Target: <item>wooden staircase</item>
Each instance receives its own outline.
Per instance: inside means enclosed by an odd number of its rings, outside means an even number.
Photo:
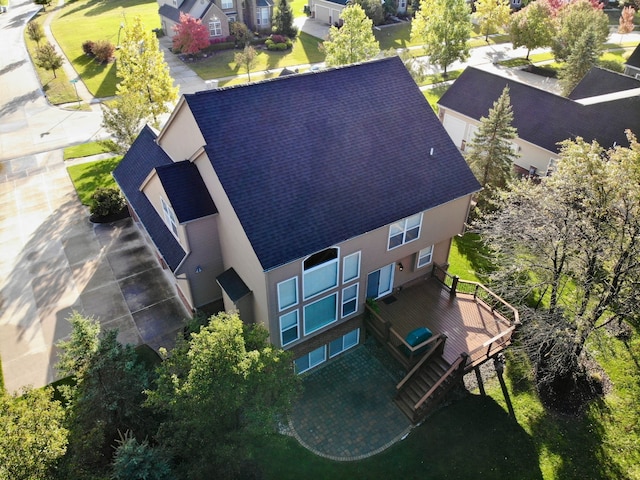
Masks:
[[[415,366],[397,386],[397,393],[394,401],[407,417],[415,424],[422,420],[444,398],[447,393],[463,375],[467,358],[463,355],[451,365],[443,359],[441,354],[429,356]]]

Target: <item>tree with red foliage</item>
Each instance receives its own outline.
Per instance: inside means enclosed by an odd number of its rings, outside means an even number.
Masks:
[[[618,33],[622,35],[632,32],[635,28],[634,23],[635,11],[633,7],[629,6],[623,7],[619,21]]]
[[[206,26],[202,24],[201,19],[196,19],[190,15],[180,12],[180,23],[174,26],[175,35],[173,38],[173,49],[180,52],[191,55],[199,53],[204,48],[209,46],[209,32]]]

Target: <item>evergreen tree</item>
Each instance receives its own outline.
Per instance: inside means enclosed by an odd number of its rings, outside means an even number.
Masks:
[[[488,117],[482,117],[477,131],[471,141],[467,146],[466,161],[484,189],[477,195],[477,205],[480,212],[490,208],[492,200],[498,191],[505,188],[513,175],[513,164],[517,156],[513,149],[512,139],[516,138],[517,130],[512,126],[513,114],[510,102],[509,90],[508,85],[489,111]]]
[[[523,46],[527,48],[527,54],[526,59],[529,60],[529,54],[532,49],[550,46],[553,38],[554,32],[552,21],[552,12],[547,1],[539,0],[530,3],[520,11],[511,15],[508,28],[510,39],[514,49]]]
[[[341,28],[330,26],[328,38],[322,45],[326,54],[325,62],[327,66],[336,66],[356,63],[368,60],[379,54],[380,50],[379,45],[373,34],[373,23],[366,15],[361,6],[356,4],[347,6],[342,12],[341,17],[344,22]]]
[[[442,68],[446,77],[448,66],[457,60],[465,60],[469,54],[469,47],[467,43],[471,34],[471,15],[469,5],[463,0],[420,0],[420,8],[416,13],[411,26],[411,41],[424,45],[424,54],[429,56],[430,62]]]
[[[583,33],[574,47],[572,52],[568,58],[564,67],[560,72],[559,79],[563,95],[567,96],[593,66],[595,66],[601,53],[602,48],[602,44],[598,43],[596,36],[597,35],[593,28],[589,27]]]
[[[274,10],[272,22],[272,29],[273,33],[286,36],[293,39],[297,34],[297,29],[293,26],[294,17],[292,9],[287,0],[280,0]]]

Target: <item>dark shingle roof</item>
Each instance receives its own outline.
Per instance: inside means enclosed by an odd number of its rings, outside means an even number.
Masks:
[[[640,44],[639,44],[632,53],[629,57],[626,62],[626,65],[629,65],[633,67],[640,68]]]
[[[589,71],[572,91],[568,97],[572,99],[580,99],[638,88],[640,88],[640,81],[634,78],[623,74],[600,68],[594,67]]]
[[[172,6],[168,4],[163,4],[159,9],[159,15],[167,18],[179,24],[180,18],[180,12],[189,13],[195,4],[197,0],[185,0],[183,4],[178,8]]]
[[[187,160],[156,167],[156,171],[170,202],[179,223],[185,222],[216,213],[217,210],[212,199],[196,166]]]
[[[158,214],[143,192],[139,190],[141,185],[153,168],[172,163],[171,159],[164,152],[155,142],[156,134],[146,125],[127,153],[114,171],[113,175],[124,194],[129,204],[134,210],[145,227],[153,242],[169,267],[174,271],[186,254],[174,236],[168,229],[162,218]]]
[[[558,142],[579,136],[588,141],[596,140],[603,146],[608,148],[614,144],[629,145],[624,132],[628,127],[634,131],[640,131],[640,109],[634,107],[638,98],[630,98],[584,106],[572,100],[477,68],[469,67],[463,73],[445,93],[438,103],[446,109],[450,109],[477,120],[486,115],[501,94],[506,84],[510,89],[510,96],[514,117],[513,125],[517,128],[519,137],[524,140],[553,152],[559,151]]]
[[[237,273],[234,268],[229,268],[215,279],[220,286],[227,294],[233,303],[235,303],[242,298],[252,292]]]
[[[479,185],[400,59],[393,57],[377,61],[314,73],[287,76],[250,85],[199,92],[184,96],[205,139],[207,154],[264,269],[268,270],[419,212],[479,190]]]

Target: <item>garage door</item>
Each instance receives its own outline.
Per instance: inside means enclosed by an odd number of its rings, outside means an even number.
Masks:
[[[449,114],[445,114],[443,124],[447,132],[453,141],[457,148],[462,149],[462,142],[464,139],[464,134],[466,126],[466,122],[457,118],[450,116]]]

